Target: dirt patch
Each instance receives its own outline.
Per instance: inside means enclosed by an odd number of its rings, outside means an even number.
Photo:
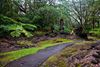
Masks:
[[[0,52],[4,52],[14,50],[16,50],[16,48],[14,48],[14,47],[16,43],[12,38],[0,38]]]
[[[51,37],[43,36],[38,37],[27,38],[23,37],[17,38],[8,37],[4,38],[0,38],[0,52],[5,52],[17,50],[25,48],[35,47],[38,42],[51,39]]]

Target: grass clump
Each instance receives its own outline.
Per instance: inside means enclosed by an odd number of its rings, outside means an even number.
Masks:
[[[24,40],[22,41],[17,41],[17,44],[20,46],[32,46],[34,44],[30,41]]]

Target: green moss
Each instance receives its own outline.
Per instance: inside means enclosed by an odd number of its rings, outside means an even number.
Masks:
[[[82,67],[81,64],[77,64],[76,67]]]
[[[24,40],[26,41],[17,41],[17,44],[20,46],[32,46],[34,44],[30,41]]]
[[[48,47],[56,45],[62,43],[73,42],[71,40],[58,38],[59,39],[54,39],[40,42],[37,44],[40,46],[36,47],[25,49],[14,51],[2,53],[0,53],[0,56],[4,55],[3,56],[5,57],[0,58],[0,62],[3,62],[4,64],[4,65],[11,61],[18,59],[24,56],[25,56],[36,53],[37,52],[42,49],[44,49]],[[57,42],[55,42],[56,40]],[[59,41],[60,42],[58,42],[58,41]]]
[[[53,56],[49,58],[48,60],[49,61],[45,63],[40,67],[66,67],[66,63],[64,59],[65,58],[59,58],[59,56]]]
[[[53,45],[61,43],[73,42],[71,40],[60,38],[57,39],[55,39],[43,41],[39,42],[37,45],[40,47],[47,45]]]
[[[92,35],[100,38],[100,28],[96,28],[90,31],[90,32]]]
[[[96,40],[100,40],[100,38],[98,37],[92,36],[88,36],[89,39]]]
[[[95,43],[95,41],[81,41],[83,42],[78,42],[74,44],[79,45],[90,44]]]
[[[33,35],[36,36],[41,36],[45,35],[46,32],[40,31],[35,31]]]

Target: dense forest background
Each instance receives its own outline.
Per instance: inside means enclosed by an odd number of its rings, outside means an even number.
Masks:
[[[100,67],[100,0],[0,0],[0,67],[48,67]]]
[[[100,32],[100,0],[0,0],[0,36],[10,35],[10,36],[14,37],[18,37],[23,36],[30,37],[34,35],[33,33],[36,31],[53,32],[59,32],[61,24],[60,25],[60,20],[63,20],[64,33],[65,32],[69,33],[76,28],[80,27],[84,30],[81,32],[90,33],[91,33],[96,36],[99,36]]]

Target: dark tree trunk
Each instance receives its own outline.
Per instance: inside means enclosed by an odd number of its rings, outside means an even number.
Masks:
[[[87,35],[88,34],[84,32],[82,27],[79,27],[75,29],[75,34],[81,38],[86,39],[88,39]]]
[[[98,29],[100,26],[100,22],[96,22],[98,23]]]
[[[64,20],[62,19],[60,19],[60,31],[63,32],[64,28]]]

